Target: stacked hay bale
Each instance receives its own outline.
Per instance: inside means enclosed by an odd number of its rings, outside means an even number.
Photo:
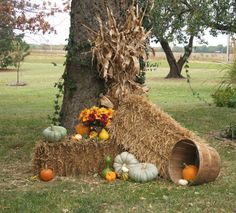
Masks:
[[[117,145],[121,145],[128,151],[135,155],[140,161],[154,163],[158,167],[160,175],[164,178],[169,178],[168,171],[168,162],[172,149],[177,142],[183,139],[190,139],[196,141],[203,142],[194,133],[184,128],[176,121],[167,114],[143,97],[136,95],[131,95],[126,98],[116,112],[109,131],[112,139]]]
[[[106,141],[96,142],[88,139],[81,142],[73,142],[67,141],[56,143],[51,143],[44,141],[39,141],[36,146],[34,154],[33,163],[33,169],[35,176],[43,168],[47,167],[53,169],[56,175],[61,176],[73,176],[81,174],[100,173],[104,169],[105,165],[104,158],[108,155],[114,158],[118,154],[123,151],[122,146]]]

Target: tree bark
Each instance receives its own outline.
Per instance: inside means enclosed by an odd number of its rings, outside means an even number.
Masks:
[[[183,78],[182,74],[181,76],[181,71],[178,66],[178,64],[170,47],[168,41],[167,41],[163,39],[160,42],[163,49],[165,53],[168,64],[169,64],[170,70],[167,76],[165,77],[168,78]]]
[[[168,41],[167,41],[164,39],[163,38],[160,42],[163,49],[165,53],[170,69],[170,70],[166,78],[184,78],[181,73],[184,65],[190,56],[192,52],[193,42],[194,36],[190,36],[189,42],[188,43],[184,48],[185,51],[183,56],[180,57],[178,61],[176,61],[175,57],[169,45]]]
[[[177,63],[179,68],[181,74],[181,72],[183,67],[186,62],[190,56],[192,52],[193,44],[193,42],[194,36],[190,36],[190,38],[188,43],[189,44],[185,46],[184,49],[185,51],[183,56],[181,56]]]
[[[71,21],[70,34],[67,49],[67,55],[65,71],[63,75],[64,81],[64,94],[61,112],[61,124],[71,132],[75,129],[74,128],[78,121],[77,118],[80,111],[86,107],[90,107],[98,104],[99,95],[105,91],[104,81],[99,76],[95,65],[92,65],[92,59],[90,50],[91,50],[88,40],[88,34],[86,29],[81,25],[83,24],[97,31],[99,25],[95,17],[99,16],[103,20],[107,19],[106,7],[109,6],[117,17],[121,17],[121,12],[127,6],[123,3],[122,5],[120,0],[114,0],[110,1],[104,0],[72,0],[71,7]]]

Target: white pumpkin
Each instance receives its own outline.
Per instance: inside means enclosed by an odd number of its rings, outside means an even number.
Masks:
[[[188,181],[184,179],[179,179],[178,184],[184,186],[188,185]]]
[[[117,176],[121,175],[122,171],[122,168],[124,171],[124,168],[128,169],[129,172],[130,168],[138,164],[139,162],[135,157],[134,155],[127,152],[123,152],[115,157],[113,166],[115,170],[115,172],[119,175]]]
[[[129,175],[130,179],[131,179],[138,182],[147,182],[152,180],[156,178],[158,174],[158,172],[157,168],[154,164],[148,163],[140,163],[134,166],[129,169]]]

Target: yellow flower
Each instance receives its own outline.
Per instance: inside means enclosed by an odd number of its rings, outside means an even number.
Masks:
[[[97,112],[99,109],[99,107],[95,106],[94,106],[89,109],[92,111],[93,111]]]
[[[81,118],[79,119],[83,121],[87,119],[88,119],[88,115],[90,114],[90,110],[86,108],[87,109],[85,109],[81,112],[79,118]]]
[[[103,107],[99,109],[99,113],[102,114],[107,114],[107,109]]]
[[[83,117],[82,118],[82,122],[85,122],[89,120],[88,118],[90,117],[87,115]]]
[[[113,114],[114,110],[110,108],[108,109],[107,110],[107,115],[110,120],[113,116]]]

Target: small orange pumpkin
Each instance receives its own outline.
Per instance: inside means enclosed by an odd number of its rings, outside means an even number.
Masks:
[[[92,139],[96,138],[98,135],[99,134],[95,131],[91,131],[89,135],[89,138]]]
[[[185,165],[185,167],[182,171],[182,175],[183,179],[187,180],[188,181],[195,181],[196,177],[197,177],[198,169],[195,165]]]
[[[111,182],[116,180],[116,173],[112,171],[108,171],[110,172],[107,172],[105,177],[107,181]]]
[[[48,168],[45,168],[41,170],[39,174],[40,179],[44,181],[49,181],[53,179],[54,177],[54,173],[52,169]]]
[[[76,125],[75,129],[77,134],[84,135],[89,135],[90,129],[89,127],[84,125],[80,123],[81,124]]]

